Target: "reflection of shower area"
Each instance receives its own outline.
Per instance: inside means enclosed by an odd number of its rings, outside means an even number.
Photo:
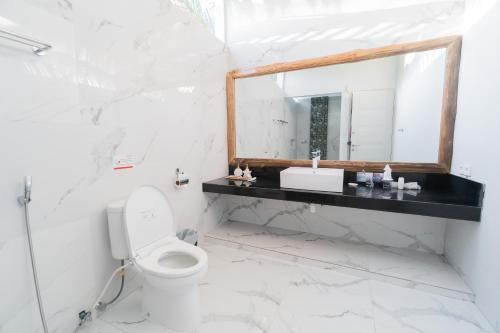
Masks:
[[[321,154],[321,159],[338,160],[339,156],[340,132],[341,108],[341,94],[330,94],[321,96],[311,96],[287,98],[287,104],[293,109],[296,119],[296,159],[310,159],[312,152],[320,150]]]
[[[323,97],[315,97],[311,98],[310,119],[310,128],[309,151],[309,158],[313,158],[313,152],[319,152],[324,155],[327,150],[328,122],[329,98],[325,96]]]

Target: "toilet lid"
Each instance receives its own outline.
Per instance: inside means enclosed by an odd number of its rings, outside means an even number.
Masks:
[[[143,186],[133,192],[128,199],[125,208],[124,215],[126,234],[131,253],[135,256],[138,250],[162,238],[175,236],[174,220],[172,210],[167,199],[161,191],[152,186]]]

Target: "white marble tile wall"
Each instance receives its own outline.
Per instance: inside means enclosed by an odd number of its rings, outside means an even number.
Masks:
[[[201,181],[221,177],[226,173],[225,94],[226,51],[224,47],[193,14],[167,1],[107,1],[7,0],[0,3],[0,27],[50,42],[55,47],[43,57],[34,56],[28,48],[0,40],[0,92],[0,132],[2,164],[0,183],[0,222],[0,333],[27,333],[41,330],[36,306],[27,249],[22,208],[17,205],[16,198],[22,191],[23,175],[33,175],[31,215],[43,299],[51,332],[71,332],[76,323],[78,311],[89,306],[118,262],[110,257],[105,207],[109,202],[123,197],[142,184],[154,184],[166,193],[173,205],[178,227],[198,228],[204,220],[219,219],[219,203],[212,204],[201,192]],[[136,158],[136,167],[130,170],[112,171],[112,159],[129,153]],[[178,192],[173,185],[176,167],[184,169],[191,179],[189,187]],[[126,286],[137,286],[132,275]]]
[[[235,196],[225,196],[227,203],[226,212],[227,220],[261,225],[305,232],[346,240],[357,242],[361,244],[372,244],[411,249],[438,254],[443,254],[444,248],[444,236],[447,220],[445,219],[403,214],[329,206],[314,205],[317,212],[312,213],[309,204],[275,200]]]
[[[231,51],[231,66],[235,68],[245,68],[272,63],[327,55],[362,48],[366,48],[406,41],[423,39],[459,33],[463,20],[465,4],[464,0],[450,1],[357,1],[343,0],[321,1],[310,0],[291,2],[287,0],[263,1],[242,0],[242,1],[227,1],[227,42]]]

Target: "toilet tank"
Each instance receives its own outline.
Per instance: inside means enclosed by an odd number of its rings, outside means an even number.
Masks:
[[[118,201],[108,204],[107,209],[108,225],[111,247],[112,257],[118,260],[122,260],[126,259],[130,257],[127,242],[125,237],[123,216],[123,212],[126,201],[125,200],[121,201]]]

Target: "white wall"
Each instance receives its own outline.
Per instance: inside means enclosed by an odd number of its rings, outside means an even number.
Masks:
[[[401,57],[399,65],[395,102],[394,130],[392,140],[392,155],[391,160],[401,162],[408,162],[437,163],[438,156],[442,103],[444,84],[445,62],[446,54],[444,49],[409,54]],[[415,147],[418,142],[420,149],[411,149],[408,147]]]
[[[354,63],[342,64],[296,71],[285,73],[285,95],[290,97],[318,95],[325,95],[350,91],[370,90],[379,89],[395,89],[399,57],[396,56]]]
[[[22,193],[24,175],[33,175],[31,215],[42,293],[51,332],[72,332],[76,324],[78,311],[90,305],[117,263],[111,259],[104,206],[109,202],[123,197],[142,184],[154,184],[166,193],[173,205],[178,227],[198,228],[208,218],[221,218],[214,211],[221,203],[217,197],[206,198],[201,191],[201,181],[223,176],[227,171],[225,88],[226,57],[223,44],[217,41],[193,15],[166,1],[67,1],[7,0],[0,3],[0,27],[48,41],[55,47],[42,57],[35,56],[25,47],[0,41],[0,133],[2,162],[0,184],[0,329],[2,333],[30,333],[40,329],[27,248],[22,208],[16,204],[16,197]],[[112,171],[112,158],[123,154],[134,154],[137,160],[136,168],[130,170]],[[175,167],[183,168],[191,177],[190,187],[183,191],[175,190],[173,184]]]
[[[498,175],[500,159],[496,146],[500,127],[500,96],[499,92],[500,82],[500,44],[498,34],[500,18],[500,1],[484,1],[480,2],[472,2],[468,14],[473,21],[466,22],[467,29],[464,33],[459,89],[458,108],[456,123],[452,172],[458,175],[459,165],[468,164],[472,166],[472,179],[486,184],[486,189],[481,223],[449,222],[446,237],[446,255],[455,267],[461,272],[476,294],[476,303],[495,328],[500,333],[500,258],[500,213],[498,206],[500,199],[500,179]]]
[[[232,68],[245,68],[282,61],[296,60],[341,52],[361,48],[366,48],[390,44],[396,42],[416,40],[457,33],[462,22],[464,7],[464,1],[400,1],[340,0],[324,1],[310,0],[298,1],[282,0],[264,1],[243,0],[239,1],[227,1],[226,15],[227,39],[232,55]]]

